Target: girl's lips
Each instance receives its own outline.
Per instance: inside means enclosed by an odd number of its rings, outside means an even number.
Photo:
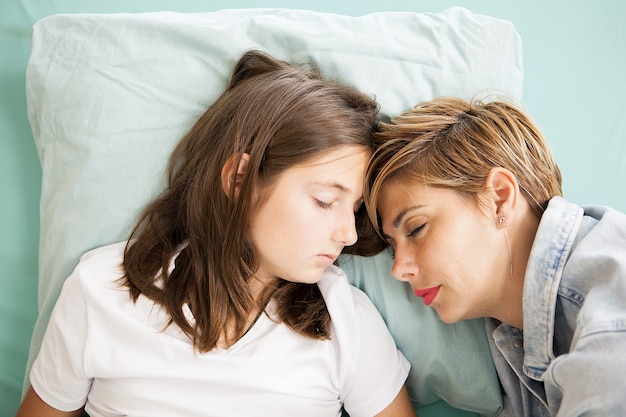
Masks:
[[[423,303],[427,306],[431,305],[437,295],[440,288],[440,286],[435,286],[437,287],[433,287],[425,289],[419,289],[414,292],[416,296],[424,298],[423,299]]]
[[[326,265],[332,265],[336,259],[337,257],[336,255],[326,254],[321,254],[317,257]]]

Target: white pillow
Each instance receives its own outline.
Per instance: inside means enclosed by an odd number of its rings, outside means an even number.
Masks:
[[[346,81],[377,97],[383,112],[392,116],[421,101],[441,95],[454,95],[468,99],[487,90],[495,90],[521,100],[523,74],[521,40],[511,23],[455,8],[436,14],[393,12],[354,17],[300,10],[274,9],[227,10],[210,13],[185,14],[168,12],[136,14],[92,14],[56,15],[42,19],[33,26],[31,56],[27,70],[27,100],[29,117],[43,171],[40,213],[39,315],[33,335],[27,370],[38,352],[48,318],[65,278],[70,274],[81,254],[95,247],[125,239],[144,205],[164,187],[166,162],[172,147],[223,89],[235,60],[246,50],[256,47],[292,63],[314,62],[326,76]],[[473,363],[473,342],[469,340],[467,362],[470,378],[450,379],[449,383],[460,387],[483,404],[486,388],[497,390],[492,375],[482,369],[493,364]],[[429,363],[412,364],[417,375]],[[421,398],[415,390],[414,400],[427,402],[433,399]],[[454,377],[456,361],[447,372]]]

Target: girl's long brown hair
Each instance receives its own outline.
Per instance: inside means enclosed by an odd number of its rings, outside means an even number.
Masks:
[[[258,267],[257,251],[249,233],[253,189],[266,189],[288,168],[342,145],[361,145],[371,151],[378,110],[376,101],[352,87],[324,79],[315,67],[293,66],[258,51],[251,51],[244,54],[236,64],[225,91],[204,113],[176,147],[170,159],[168,184],[164,192],[146,208],[132,232],[124,254],[123,264],[125,275],[122,280],[129,289],[134,301],[142,294],[160,305],[170,314],[171,321],[189,336],[198,352],[207,352],[214,348],[227,325],[235,327],[234,341],[244,334],[248,326],[248,317],[253,308],[263,307],[270,297],[276,300],[277,318],[298,333],[321,340],[330,337],[330,318],[318,286],[278,280],[276,286],[265,291],[261,300],[252,299],[247,283]],[[248,153],[250,158],[239,192],[222,189],[221,169],[230,157]],[[194,319],[191,323],[184,314],[185,303],[191,309]]]

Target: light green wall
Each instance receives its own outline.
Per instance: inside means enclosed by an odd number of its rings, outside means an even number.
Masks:
[[[32,1],[0,0],[0,286],[0,417],[12,416],[17,408],[30,335],[36,314],[37,251],[38,247],[38,204],[41,172],[27,119],[24,86],[26,65],[28,60],[30,27],[36,20],[49,14],[65,12],[135,12],[155,10],[210,11],[223,8],[266,7],[300,8],[354,15],[386,10],[401,11],[436,12],[455,5],[464,6],[473,11],[511,20],[521,35],[524,47],[525,74],[524,103],[546,134],[563,172],[565,196],[582,204],[601,203],[626,211],[626,194],[622,183],[626,178],[626,28],[626,3],[621,0],[587,1],[547,1],[533,0],[516,2],[500,0],[450,1],[446,0],[416,1],[389,0],[376,2],[357,0],[280,1],[226,0],[217,1],[185,0],[101,0],[46,0]]]

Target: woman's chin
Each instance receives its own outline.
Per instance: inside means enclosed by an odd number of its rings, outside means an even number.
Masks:
[[[458,312],[450,311],[443,308],[441,306],[433,305],[433,307],[437,313],[441,321],[447,324],[454,324],[458,322],[467,319]]]

